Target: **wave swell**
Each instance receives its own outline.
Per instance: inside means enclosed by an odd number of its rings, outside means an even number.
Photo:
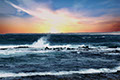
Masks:
[[[96,69],[85,69],[78,71],[67,71],[53,72],[37,72],[23,73],[7,73],[1,72],[0,74],[0,78],[11,77],[21,77],[34,76],[38,76],[36,75],[40,76],[51,75],[57,76],[64,75],[79,74],[87,74],[100,73],[114,73],[120,70],[120,66],[117,67],[113,68],[115,69],[104,68]]]

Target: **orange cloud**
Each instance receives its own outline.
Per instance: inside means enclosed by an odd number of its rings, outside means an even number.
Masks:
[[[12,18],[1,19],[2,21],[2,23],[0,23],[0,33],[69,33],[74,32],[72,33],[79,32],[102,32],[119,31],[120,29],[120,17],[116,17],[105,15],[106,16],[96,17],[86,17],[82,15],[79,13],[75,13],[71,12],[67,9],[65,9],[53,10],[47,7],[38,7],[33,10],[34,9],[26,9],[22,7],[16,5],[12,3],[8,2],[11,5],[17,9],[27,13],[33,17],[26,18],[10,17]]]

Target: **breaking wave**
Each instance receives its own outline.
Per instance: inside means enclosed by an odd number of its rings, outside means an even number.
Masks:
[[[33,43],[31,46],[34,47],[40,47],[38,48],[42,47],[41,48],[44,47],[49,46],[50,45],[48,41],[48,37],[41,37],[41,38],[34,42]]]
[[[48,52],[55,51],[57,50],[45,50],[46,47],[51,48],[63,48],[64,50],[62,51],[70,51],[66,49],[69,48],[74,48],[76,52],[77,51],[78,51],[79,54],[80,51],[84,52],[85,50],[84,49],[78,50],[76,50],[80,47],[82,48],[86,48],[86,46],[89,46],[87,47],[91,48],[92,53],[93,52],[96,52],[96,54],[99,50],[99,52],[103,52],[107,54],[107,53],[110,55],[112,55],[112,53],[110,54],[108,53],[114,51],[116,49],[114,48],[108,48],[101,46],[96,47],[98,46],[87,45],[82,44],[80,45],[79,44],[77,45],[72,44],[60,45],[56,44],[58,45],[50,45],[50,42],[48,41],[49,37],[48,36],[44,36],[42,37],[36,41],[31,44],[19,45],[1,45],[0,48],[0,54],[6,55],[13,54],[17,54],[17,52],[20,56],[22,53],[24,54],[31,53],[29,52],[36,53],[43,53]],[[115,48],[118,50],[120,50],[119,48]],[[118,54],[114,53],[116,55],[120,54],[118,52]],[[21,54],[19,54],[20,52]]]
[[[48,41],[49,37],[48,36],[44,36],[42,37],[36,41],[31,44],[19,45],[0,45],[0,48],[13,48],[21,46],[25,46],[30,47],[37,48],[50,47],[66,47],[75,46],[73,45],[69,45],[71,44],[65,45],[50,45],[50,42]],[[81,46],[83,46],[82,44]]]
[[[87,74],[100,73],[114,73],[120,70],[120,66],[116,67],[112,69],[107,68],[93,69],[85,69],[78,71],[67,71],[53,72],[36,72],[22,73],[13,73],[1,72],[0,74],[0,78],[11,77],[21,77],[34,76],[39,76],[52,75],[56,76],[65,75],[78,74]]]

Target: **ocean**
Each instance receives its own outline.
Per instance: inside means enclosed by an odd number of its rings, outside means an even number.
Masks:
[[[1,34],[0,37],[0,80],[120,80],[120,35],[111,35],[99,34],[95,35],[85,34]]]

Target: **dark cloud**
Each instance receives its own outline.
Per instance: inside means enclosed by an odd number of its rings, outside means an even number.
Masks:
[[[120,31],[120,20],[115,21],[115,20],[111,21],[106,21],[99,23],[101,26],[103,30],[103,31],[108,32]]]
[[[113,22],[111,26],[112,30],[115,31],[120,31],[120,21],[115,21],[117,22]]]

